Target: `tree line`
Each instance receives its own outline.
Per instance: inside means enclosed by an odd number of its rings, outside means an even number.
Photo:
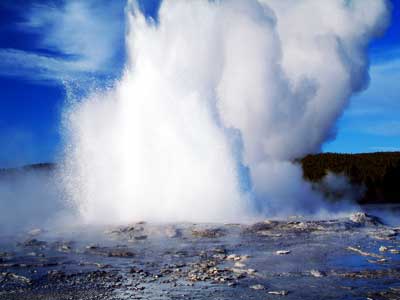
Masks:
[[[302,164],[304,178],[314,183],[318,183],[330,172],[347,176],[352,184],[359,186],[363,186],[365,192],[356,199],[360,203],[379,203],[383,202],[390,203],[400,203],[400,152],[377,152],[375,153],[347,154],[333,153],[323,153],[306,156],[297,162]]]

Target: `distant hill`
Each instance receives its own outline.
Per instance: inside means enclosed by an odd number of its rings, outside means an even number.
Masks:
[[[329,153],[324,153],[312,155],[308,155],[299,161],[302,165],[304,178],[312,182],[320,182],[325,175],[329,172],[346,175],[352,184],[363,186],[366,190],[357,200],[361,203],[378,203],[382,202],[389,203],[400,203],[400,152],[377,152],[375,153],[347,154]]]
[[[31,171],[51,171],[55,169],[57,164],[53,163],[38,163],[36,164],[26,165],[24,166],[12,168],[0,168],[0,178],[3,176],[15,175]]]

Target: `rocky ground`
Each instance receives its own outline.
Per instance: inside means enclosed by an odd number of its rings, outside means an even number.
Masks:
[[[400,228],[387,226],[378,218],[362,213],[358,213],[346,218],[337,220],[307,221],[299,217],[283,221],[268,220],[249,225],[239,224],[156,224],[138,223],[128,226],[108,229],[90,228],[71,230],[67,232],[50,232],[38,229],[19,235],[0,237],[0,299],[53,299],[267,299],[400,299]]]

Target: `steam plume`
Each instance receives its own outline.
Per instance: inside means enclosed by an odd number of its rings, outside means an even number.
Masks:
[[[85,221],[92,222],[127,222],[137,220],[178,221],[212,221],[235,220],[263,213],[276,214],[306,211],[313,213],[321,207],[322,197],[303,181],[301,171],[292,161],[306,154],[319,151],[323,142],[334,136],[335,123],[353,94],[365,88],[368,82],[368,62],[366,51],[369,41],[384,30],[387,22],[387,6],[384,0],[325,1],[255,0],[228,1],[164,1],[160,8],[158,22],[146,19],[133,1],[127,4],[127,28],[126,41],[128,57],[124,74],[114,87],[106,91],[92,93],[86,100],[76,103],[67,111],[66,124],[68,141],[63,178],[69,196],[78,208]]]

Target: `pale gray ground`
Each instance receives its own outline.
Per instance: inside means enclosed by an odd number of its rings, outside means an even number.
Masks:
[[[340,220],[308,221],[300,219],[291,219],[283,221],[266,221],[248,225],[238,224],[157,224],[138,223],[118,228],[92,228],[78,229],[74,232],[54,232],[37,230],[15,236],[1,236],[0,241],[0,299],[165,299],[400,299],[400,228],[383,225],[379,219],[360,213]]]

